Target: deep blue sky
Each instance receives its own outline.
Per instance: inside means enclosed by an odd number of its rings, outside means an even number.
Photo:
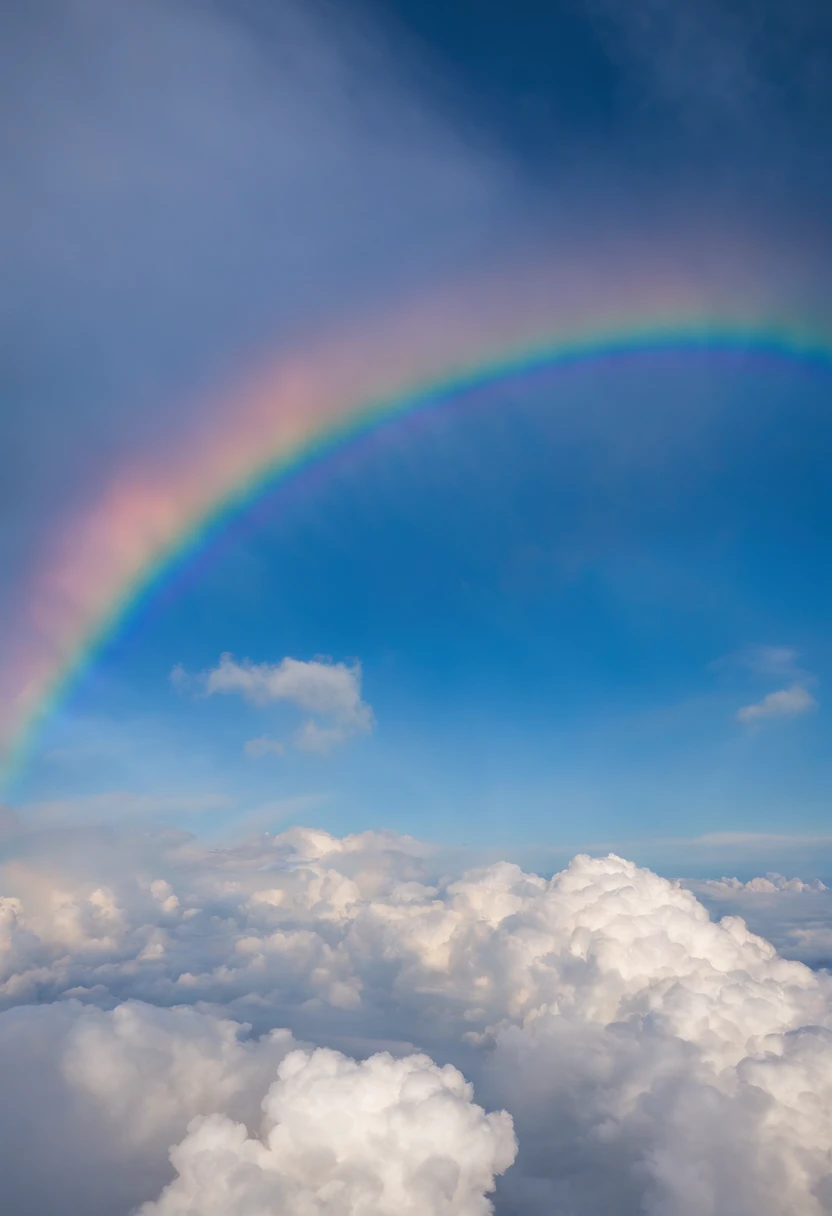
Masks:
[[[781,851],[829,848],[784,839],[827,836],[832,494],[828,476],[832,376],[793,363],[677,354],[621,360],[489,388],[358,441],[297,481],[277,488],[175,577],[105,654],[48,727],[13,800],[36,823],[150,815],[213,834],[251,829],[301,816],[337,831],[382,824],[447,842],[520,852],[612,843],[665,867],[684,868],[691,839],[710,833],[781,834]],[[780,285],[790,242],[802,246],[800,295],[823,313],[829,192],[830,12],[820,3],[519,2],[386,0],[327,8],[309,29],[277,5],[223,2],[204,12],[184,3],[168,8],[66,9],[51,22],[8,11],[4,75],[15,118],[2,132],[13,213],[6,386],[2,618],[13,647],[15,590],[59,517],[135,454],[197,426],[203,393],[267,342],[290,349],[296,335],[490,257],[508,232],[587,256],[660,222],[665,239],[691,218],[719,249],[740,218],[772,247],[771,282]],[[245,741],[265,735],[290,739],[305,710],[201,695],[199,679],[226,652],[261,664],[293,659],[358,663],[376,727],[320,754],[245,755]],[[194,679],[183,689],[169,680],[177,664]]]

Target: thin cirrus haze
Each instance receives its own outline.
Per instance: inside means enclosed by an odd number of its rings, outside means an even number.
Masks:
[[[820,0],[454,0],[49,0],[0,6],[0,135],[3,262],[0,475],[0,1212],[17,1216],[817,1216],[832,1211],[832,837],[829,821],[832,302],[829,294],[832,22]]]

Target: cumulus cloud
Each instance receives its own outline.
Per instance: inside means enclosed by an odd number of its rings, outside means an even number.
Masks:
[[[173,1176],[167,1157],[170,1144],[184,1137],[192,1118],[221,1109],[254,1127],[259,1122],[261,1101],[280,1061],[298,1045],[287,1031],[275,1030],[258,1039],[247,1038],[245,1026],[187,1008],[167,1009],[129,1000],[108,1011],[69,998],[55,1004],[17,1006],[0,1015],[0,1063],[5,1081],[0,1106],[3,1211],[10,1213],[61,1211],[69,1215],[110,1216],[116,1212],[130,1213],[138,1203],[160,1191]]]
[[[124,865],[89,850],[40,862],[32,849],[5,871],[0,929],[0,1030],[14,1023],[20,1057],[21,1026],[53,1026],[40,1066],[70,1103],[110,1129],[87,1148],[93,1122],[73,1123],[73,1157],[112,1164],[147,1157],[146,1183],[129,1194],[155,1216],[264,1212],[406,1212],[401,1187],[421,1212],[484,1212],[493,1175],[497,1212],[680,1216],[780,1216],[787,1211],[821,1216],[832,1184],[827,1151],[832,1134],[832,978],[783,955],[748,928],[741,911],[765,920],[764,903],[808,910],[793,928],[831,924],[826,889],[774,875],[752,883],[725,881],[692,891],[616,856],[580,857],[549,879],[504,862],[444,876],[428,847],[384,832],[337,837],[309,827],[209,850],[182,834],[123,841]],[[512,1117],[520,1150],[513,1166],[509,1123],[484,1112],[506,1109]],[[7,1165],[21,1179],[33,1167],[20,1151]],[[110,1202],[109,1215],[132,1209]]]
[[[817,707],[818,702],[805,686],[797,682],[788,687],[769,693],[758,702],[741,707],[737,712],[737,721],[745,723],[752,722],[767,718],[800,716]]]
[[[239,694],[253,705],[264,706],[272,702],[285,701],[314,716],[304,721],[294,734],[293,743],[300,750],[324,754],[353,736],[371,731],[375,722],[372,708],[361,697],[362,672],[360,662],[350,665],[318,659],[307,661],[286,657],[278,663],[254,663],[249,660],[238,661],[228,653],[222,655],[218,665],[198,678],[198,683],[208,696],[216,694]],[[281,754],[285,749],[283,741],[263,736],[246,742],[246,753],[255,758],[271,753]],[[191,680],[178,664],[170,674],[174,685],[181,688]]]
[[[257,1212],[276,1211],[292,1216],[320,1213],[343,1216],[483,1216],[493,1209],[485,1194],[493,1189],[495,1176],[510,1167],[516,1151],[511,1119],[505,1112],[487,1114],[472,1102],[472,1090],[458,1071],[449,1065],[440,1068],[424,1055],[397,1060],[384,1052],[359,1063],[329,1049],[294,1051],[285,1058],[263,1103],[265,1115],[262,1139],[248,1137],[245,1127],[220,1114],[194,1121],[185,1140],[171,1151],[178,1176],[157,1201],[143,1205],[142,1216],[253,1216]]]

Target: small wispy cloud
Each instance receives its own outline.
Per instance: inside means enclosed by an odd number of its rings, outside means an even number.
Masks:
[[[818,707],[818,702],[803,684],[795,683],[788,687],[771,692],[765,696],[758,702],[741,707],[736,714],[737,721],[744,723],[771,718],[800,716]]]
[[[231,801],[227,795],[217,792],[166,795],[142,794],[124,790],[113,790],[96,794],[27,803],[17,820],[31,830],[118,822],[151,820],[170,816],[197,815],[230,809]]]
[[[742,706],[735,712],[735,720],[746,724],[768,719],[798,717],[818,708],[819,702],[809,689],[817,683],[816,677],[799,662],[800,652],[796,647],[788,645],[754,644],[746,646],[714,661],[710,666],[715,671],[743,672],[784,685],[767,693],[759,699]]]
[[[248,740],[244,745],[245,754],[251,758],[258,759],[269,754],[275,754],[280,755],[285,753],[285,745],[281,740],[268,737],[264,735]]]
[[[797,682],[808,682],[812,677],[798,662],[800,652],[795,646],[787,645],[753,644],[741,648],[715,660],[708,665],[711,670],[718,671],[742,670],[770,679]]]
[[[799,679],[807,674],[798,664],[799,651],[792,646],[754,645],[743,650],[738,657],[741,663],[756,674],[773,678],[790,679]]]
[[[240,662],[226,652],[216,667],[196,676],[190,676],[180,664],[171,671],[171,682],[180,690],[195,688],[207,697],[216,694],[238,694],[253,705],[263,706],[280,701],[287,702],[310,715],[293,734],[292,743],[297,750],[326,754],[352,737],[372,731],[375,719],[372,708],[361,696],[362,672],[360,663],[349,664],[320,659],[305,661],[287,657],[276,663],[254,663],[247,659]],[[268,754],[283,754],[287,745],[281,740],[264,735],[245,742],[245,753],[252,758],[260,758]]]

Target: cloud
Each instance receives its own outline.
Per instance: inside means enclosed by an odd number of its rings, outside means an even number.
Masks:
[[[176,690],[184,693],[191,690],[194,684],[194,680],[181,663],[176,663],[170,672],[169,677],[171,684]]]
[[[245,752],[249,757],[257,759],[269,754],[281,755],[285,753],[285,744],[280,740],[270,738],[266,736],[261,736],[247,741],[244,745]]]
[[[371,723],[370,710],[360,700],[361,670],[360,665],[349,667],[345,664],[314,660],[306,662],[287,657],[277,664],[254,664],[248,660],[238,663],[230,654],[224,654],[216,668],[206,673],[205,683],[207,694],[238,692],[255,704],[262,705],[275,700],[289,700],[304,710],[358,719],[367,726]]]
[[[787,646],[760,645],[747,648],[742,655],[742,660],[751,670],[766,676],[785,678],[794,677],[803,674],[797,664],[798,652],[795,648]]]
[[[793,848],[805,847],[813,850],[819,846],[832,844],[832,835],[793,835],[777,833],[737,832],[710,832],[691,839],[684,844],[712,846],[717,848],[734,846],[742,850],[757,848],[780,852]]]
[[[494,1176],[509,1168],[517,1151],[510,1117],[504,1112],[488,1115],[472,1102],[471,1088],[453,1066],[440,1068],[424,1055],[395,1060],[386,1052],[359,1062],[324,1048],[313,1052],[294,1051],[285,1058],[263,1103],[265,1115],[262,1139],[248,1137],[245,1127],[220,1114],[194,1121],[185,1140],[170,1152],[179,1176],[157,1200],[141,1207],[141,1216],[244,1216],[266,1210],[298,1216],[317,1211],[335,1216],[482,1216],[493,1210],[485,1195],[494,1188]]]
[[[744,883],[737,879],[724,877],[720,880],[708,880],[700,884],[702,889],[722,893],[731,893],[748,892],[770,894],[781,892],[820,892],[828,889],[819,879],[812,879],[808,883],[797,877],[789,879],[775,872],[770,872],[763,876],[757,876]]]
[[[294,739],[295,746],[300,750],[324,755],[329,753],[334,747],[345,741],[355,730],[348,730],[343,726],[326,727],[322,728],[313,720],[308,720],[295,732]]]
[[[125,1216],[143,1202],[154,1216],[213,1216],[215,1203],[236,1216],[266,1210],[384,1213],[390,1211],[485,1212],[492,1176],[500,1174],[494,1198],[499,1212],[673,1216],[815,1212],[829,1185],[828,1145],[832,1130],[832,978],[785,957],[748,928],[738,911],[764,921],[779,900],[784,924],[819,941],[832,922],[829,892],[775,876],[749,883],[704,884],[697,892],[724,916],[714,920],[695,893],[617,856],[578,856],[550,879],[503,862],[447,875],[426,845],[384,832],[335,837],[320,829],[298,828],[211,850],[182,834],[121,841],[122,857],[63,846],[41,861],[33,847],[3,871],[0,923],[0,1066],[14,1078],[37,1078],[25,1102],[18,1084],[0,1094],[0,1124],[14,1123],[14,1137],[0,1143],[0,1166],[18,1196],[30,1191],[48,1211],[60,1192],[64,1211]],[[76,1162],[89,1164],[102,1196],[85,1208],[90,1189]],[[514,1166],[508,1120],[483,1113],[505,1109],[513,1119],[519,1149]],[[61,1119],[68,1121],[65,1138],[50,1133]],[[9,1216],[31,1211],[15,1200]]]
[[[758,644],[745,647],[734,653],[717,660],[711,666],[715,668],[733,667],[742,667],[756,674],[777,679],[789,680],[805,679],[808,673],[797,663],[800,653],[794,646]]]
[[[775,872],[769,872],[743,882],[734,877],[724,877],[719,880],[689,880],[685,883],[714,915],[741,915],[755,932],[765,934],[786,957],[798,959],[813,967],[828,966],[832,956],[832,889],[818,878],[785,877]]]
[[[795,683],[788,687],[772,692],[763,697],[761,701],[740,708],[736,715],[737,721],[745,723],[775,717],[791,717],[803,715],[818,706],[818,702],[803,684]]]
[[[262,706],[282,700],[317,716],[304,721],[293,736],[293,744],[300,750],[325,754],[354,736],[370,732],[374,724],[373,708],[361,698],[362,672],[360,662],[350,665],[318,659],[307,661],[286,657],[280,662],[255,664],[249,660],[238,661],[228,653],[222,655],[217,667],[204,673],[197,681],[207,695],[222,694],[239,694],[253,705]],[[270,753],[282,754],[286,745],[280,740],[262,736],[245,743],[246,753],[256,759]],[[195,682],[178,664],[170,674],[175,687],[184,688]],[[329,720],[322,724],[315,719],[321,717]]]
[[[770,680],[788,681],[787,686],[768,693],[760,700],[742,707],[735,713],[738,722],[751,722],[767,718],[801,715],[817,707],[818,701],[809,691],[809,686],[817,682],[813,674],[798,664],[799,652],[795,647],[786,645],[751,645],[710,663],[713,670],[742,670]]]
[[[71,1216],[110,1216],[132,1212],[137,1203],[161,1190],[172,1177],[167,1158],[169,1146],[184,1137],[191,1119],[223,1108],[232,1118],[257,1125],[262,1099],[280,1061],[299,1045],[287,1031],[276,1030],[254,1040],[239,1023],[183,1008],[167,1009],[129,1000],[108,1011],[69,998],[57,1004],[16,1007],[0,1015],[0,1059],[4,1080],[0,1117],[3,1130],[3,1210],[7,1213],[62,1211]]]

